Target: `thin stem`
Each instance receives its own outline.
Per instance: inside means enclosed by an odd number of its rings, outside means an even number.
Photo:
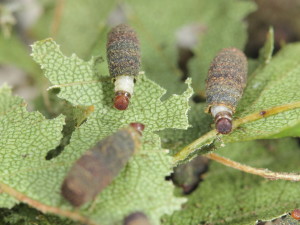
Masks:
[[[6,193],[20,201],[26,203],[31,206],[43,212],[44,213],[51,213],[67,217],[73,220],[82,222],[82,223],[90,225],[99,225],[101,224],[97,223],[82,215],[77,212],[75,212],[64,210],[60,208],[47,205],[44,204],[36,200],[30,198],[22,193],[21,193],[7,185],[3,183],[0,183],[0,190],[1,190]]]
[[[265,118],[279,113],[297,108],[300,108],[300,101],[298,102],[291,103],[284,105],[278,106],[264,110],[253,113],[248,115],[233,122],[233,129],[235,129],[240,126],[247,123],[255,121],[259,119]],[[176,165],[181,161],[185,160],[189,155],[198,149],[200,149],[202,146],[210,144],[217,138],[217,134],[218,134],[216,130],[212,130],[202,136],[183,148],[178,153],[174,155],[173,159],[173,163]]]
[[[296,102],[278,106],[257,112],[246,116],[237,120],[233,123],[233,127],[234,129],[238,127],[243,124],[250,122],[255,121],[259,119],[268,117],[272,115],[278,114],[285,111],[291,110],[296,108],[300,108],[300,101],[298,102]]]
[[[263,169],[251,167],[226,158],[214,153],[210,153],[205,156],[224,165],[241,171],[252,174],[260,176],[268,179],[275,180],[279,180],[300,181],[300,174],[290,173],[288,173],[274,172],[267,169]]]

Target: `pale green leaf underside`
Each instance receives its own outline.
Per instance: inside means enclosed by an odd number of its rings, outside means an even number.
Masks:
[[[0,100],[1,104],[0,111],[0,131],[1,135],[0,146],[0,162],[1,166],[0,171],[1,182],[22,193],[35,199],[48,199],[48,195],[53,191],[54,180],[55,174],[48,173],[46,168],[51,167],[52,162],[46,161],[45,157],[48,151],[56,147],[62,137],[61,131],[64,124],[64,117],[60,116],[53,120],[46,120],[39,112],[30,113],[26,111],[25,104],[20,98],[11,96],[11,90],[5,86],[0,89]],[[13,207],[13,201],[5,194],[1,194],[0,199],[1,207]]]
[[[60,87],[60,92],[58,96],[69,101],[75,105],[95,105],[95,112],[90,119],[96,117],[106,126],[111,125],[110,132],[121,125],[126,125],[130,122],[140,122],[145,123],[147,131],[157,131],[168,127],[186,129],[188,126],[186,113],[189,109],[187,99],[192,95],[192,89],[189,87],[187,91],[182,95],[174,95],[165,101],[158,100],[165,94],[165,90],[147,78],[143,74],[138,77],[128,110],[120,111],[112,108],[113,103],[112,101],[114,94],[112,81],[109,77],[101,76],[94,71],[94,58],[87,62],[83,61],[74,55],[67,57],[61,53],[57,44],[49,38],[44,41],[38,42],[33,46],[33,57],[41,66],[45,71],[45,76],[55,85],[52,87]]]
[[[146,127],[143,136],[143,147],[132,159],[114,182],[99,195],[90,209],[89,206],[80,212],[102,225],[120,224],[124,216],[137,210],[146,212],[154,224],[159,224],[159,218],[166,213],[171,214],[175,209],[179,209],[185,199],[173,197],[173,186],[163,178],[171,172],[171,159],[160,146],[160,138],[152,132],[168,128],[186,129],[188,127],[187,112],[189,108],[188,100],[192,93],[191,86],[181,95],[174,95],[164,101],[159,100],[165,93],[164,89],[148,79],[145,75],[140,75],[137,80],[129,108],[124,111],[118,111],[112,107],[113,91],[113,84],[110,78],[98,75],[94,70],[95,66],[95,59],[85,62],[75,56],[67,57],[61,53],[57,44],[50,39],[33,44],[33,58],[39,63],[54,86],[60,88],[59,96],[75,105],[93,105],[95,109],[86,122],[73,133],[70,144],[66,147],[61,155],[52,161],[62,166],[56,169],[57,182],[61,183],[68,169],[81,154],[100,140],[121,127],[127,126],[131,122],[142,122]],[[71,209],[68,203],[55,194],[53,195],[54,205],[59,205],[63,208]],[[55,193],[59,192],[60,186],[57,186]],[[192,82],[188,80],[188,85]]]

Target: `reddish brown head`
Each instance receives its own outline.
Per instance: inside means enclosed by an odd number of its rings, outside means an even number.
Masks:
[[[143,130],[144,132],[145,125],[141,123],[130,123],[130,126],[140,133],[142,135]]]
[[[296,209],[292,211],[291,215],[294,219],[299,220],[300,220],[300,209]]]
[[[232,124],[231,120],[230,120],[226,118],[223,118],[219,119],[216,123],[216,129],[218,132],[219,133],[223,134],[227,134],[231,132],[232,128]]]
[[[232,130],[232,114],[230,112],[226,111],[220,111],[222,112],[218,112],[215,116],[215,124],[217,132],[223,134],[227,134],[231,132]]]
[[[119,91],[121,92],[116,92],[115,94],[114,103],[114,107],[119,110],[126,110],[128,107],[130,101],[129,101],[131,96],[130,95],[128,92],[123,92]]]

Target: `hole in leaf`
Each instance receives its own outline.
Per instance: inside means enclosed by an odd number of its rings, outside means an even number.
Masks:
[[[181,80],[184,81],[189,77],[188,74],[189,74],[188,63],[190,59],[194,57],[194,54],[190,49],[178,47],[178,56],[177,65],[180,70],[182,73],[182,75]]]
[[[63,112],[62,112],[66,117],[66,123],[63,128],[62,132],[63,136],[60,143],[56,148],[49,151],[46,156],[46,160],[50,160],[58,156],[63,150],[70,142],[71,137],[76,128],[80,126],[86,122],[87,121],[87,117],[94,111],[94,106],[90,106],[86,107],[80,106],[75,107],[70,104],[71,103],[65,102],[65,107]]]
[[[195,103],[199,103],[207,101],[206,100],[204,97],[197,94],[195,94],[196,95],[193,95],[192,99]]]
[[[189,77],[189,69],[188,64],[189,62],[194,56],[195,55],[192,49],[198,44],[200,34],[204,32],[207,28],[205,26],[201,24],[197,24],[193,23],[194,24],[190,24],[180,27],[176,32],[176,38],[178,53],[177,65],[181,72],[182,72],[182,76],[181,80],[184,81]]]

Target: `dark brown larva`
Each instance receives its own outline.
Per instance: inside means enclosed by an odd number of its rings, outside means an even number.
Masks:
[[[125,24],[121,24],[111,29],[108,35],[107,46],[107,57],[110,74],[114,80],[115,88],[115,92],[114,107],[119,110],[126,110],[129,104],[129,100],[133,93],[134,79],[139,73],[141,61],[141,57],[139,41],[137,37],[136,32],[129,26]]]
[[[135,150],[139,148],[141,135],[139,130],[136,130],[134,126],[129,126],[129,127],[121,129],[112,135],[107,137],[101,141],[95,146],[78,159],[70,170],[61,187],[61,192],[64,198],[70,202],[73,206],[77,207],[95,198],[98,193],[102,191],[105,187],[109,185],[127,163],[130,158],[133,154]]]
[[[292,217],[297,220],[300,220],[300,209],[296,209],[292,211],[291,214]]]
[[[127,225],[151,225],[147,217],[144,213],[140,212],[136,212],[134,213],[133,213],[128,216],[124,219],[124,223],[122,224]]]
[[[226,48],[221,50],[213,60],[210,66],[206,86],[206,95],[207,99],[208,107],[206,111],[211,113],[214,118],[216,126],[217,131],[222,134],[227,134],[231,132],[232,128],[232,116],[241,97],[244,89],[246,85],[247,73],[247,59],[243,52],[238,49],[234,48]]]
[[[192,160],[188,163],[182,164],[173,169],[175,170],[174,171],[171,176],[173,183],[177,186],[181,187],[183,191],[184,194],[189,194],[193,192],[198,186],[199,182],[202,181],[201,175],[205,173],[207,171],[208,167],[208,158],[202,156],[198,156]]]

